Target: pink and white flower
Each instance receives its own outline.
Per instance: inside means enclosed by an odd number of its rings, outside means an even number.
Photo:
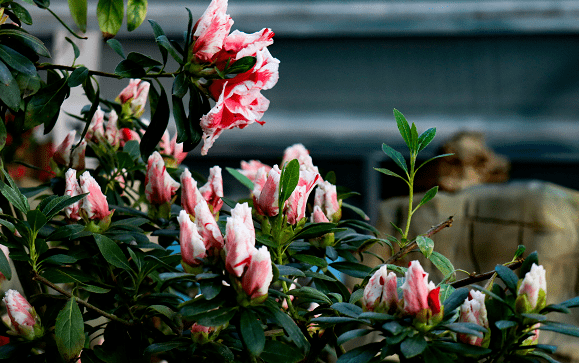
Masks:
[[[182,208],[186,210],[188,214],[189,214],[195,217],[195,208],[199,202],[204,200],[204,199],[197,187],[197,182],[192,176],[188,168],[186,168],[181,175],[180,178],[182,188],[181,191],[181,204]]]
[[[100,106],[98,106],[96,111],[91,120],[91,124],[90,125],[86,135],[86,139],[95,143],[99,143],[105,139],[104,120],[104,112],[100,108]]]
[[[106,128],[105,133],[105,137],[108,143],[114,148],[118,147],[120,143],[120,133],[117,126],[118,120],[118,116],[114,108],[109,114],[109,119]]]
[[[440,291],[440,287],[435,287],[434,282],[428,282],[428,273],[425,273],[419,261],[411,261],[408,269],[405,275],[405,281],[401,288],[403,291],[404,305],[403,309],[406,314],[417,317],[423,323],[427,323],[432,316],[441,313]]]
[[[214,215],[217,215],[223,205],[223,201],[221,198],[224,196],[223,191],[223,182],[222,178],[221,169],[219,166],[215,166],[210,169],[210,174],[207,183],[200,188],[199,187],[199,191],[210,207],[211,210]]]
[[[392,312],[396,310],[398,306],[397,281],[397,277],[394,272],[388,273],[387,266],[382,266],[370,279],[364,290],[363,301],[363,306],[366,311],[383,312]]]
[[[144,113],[145,106],[150,88],[149,82],[143,81],[140,79],[130,79],[129,84],[117,97],[115,100],[125,107],[122,109],[127,111],[132,115],[138,118]]]
[[[471,290],[467,298],[461,306],[460,309],[460,314],[459,321],[462,322],[473,323],[488,329],[489,325],[485,303],[485,295],[479,291]],[[458,334],[458,339],[464,343],[477,346],[482,346],[485,337],[478,337],[474,335],[466,334]]]
[[[249,265],[251,258],[252,251],[255,250],[255,232],[251,216],[251,210],[246,203],[237,205],[232,211],[232,216],[227,218],[225,241],[226,260],[225,265],[228,272],[237,277],[241,277]]]
[[[167,166],[175,168],[182,163],[185,158],[186,158],[188,153],[183,151],[183,143],[177,143],[177,132],[171,140],[168,132],[166,130],[159,144],[162,154],[169,156],[165,160]]]
[[[6,305],[7,312],[10,319],[13,331],[19,335],[29,340],[31,340],[42,335],[44,330],[41,326],[40,320],[34,309],[30,304],[18,291],[10,289],[6,293],[3,301]]]
[[[252,250],[248,267],[242,278],[242,287],[244,291],[250,299],[258,299],[267,296],[269,287],[273,277],[272,263],[270,254],[266,246],[262,246],[261,248]]]
[[[254,207],[256,208],[256,212],[262,215],[271,216],[276,216],[279,212],[279,187],[281,175],[281,171],[276,164],[269,172],[266,181],[260,189],[259,184],[254,184],[254,188],[253,192],[254,198]]]
[[[301,219],[305,217],[305,212],[308,198],[311,192],[321,179],[320,174],[300,166],[300,177],[297,186],[288,199],[285,209],[288,221],[291,225],[298,223]]]
[[[198,230],[205,244],[208,254],[213,255],[222,249],[224,245],[224,241],[219,228],[215,219],[208,206],[207,202],[203,198],[196,206],[194,210],[195,214],[195,221]]]
[[[230,16],[225,13],[227,10],[227,0],[213,0],[202,16],[195,25],[191,52],[194,58],[197,63],[208,63],[213,61],[215,56],[223,47],[223,43],[231,28],[233,21]]]
[[[178,189],[180,184],[171,177],[167,171],[163,159],[159,153],[154,151],[148,159],[147,171],[145,183],[145,192],[147,200],[154,205],[159,205],[169,203]]]
[[[66,171],[65,176],[65,195],[72,197],[79,195],[83,193],[77,180],[76,175],[76,170],[71,168]],[[64,208],[65,215],[69,220],[73,220],[78,221],[81,219],[80,213],[80,207],[81,201],[78,201]]]
[[[140,143],[141,139],[139,134],[135,131],[131,129],[127,128],[124,128],[120,129],[120,144],[123,148],[126,142],[134,140]]]
[[[266,176],[271,167],[265,164],[264,164],[257,160],[250,160],[249,162],[241,161],[241,169],[237,170],[253,182],[256,178],[258,170],[265,167],[265,174]]]
[[[249,34],[236,30],[234,31],[225,38],[222,51],[217,56],[217,62],[220,63],[226,62],[230,58],[232,62],[234,61],[247,56],[253,56],[273,43],[274,32],[270,28],[265,28],[257,32]]]
[[[81,204],[81,208],[86,214],[89,220],[90,219],[102,220],[109,216],[111,212],[109,209],[107,200],[105,195],[103,194],[100,186],[87,170],[80,177],[80,186],[82,193],[89,193],[83,200]]]
[[[337,198],[337,193],[336,186],[327,181],[323,181],[318,184],[318,188],[316,190],[314,200],[314,206],[318,206],[322,209],[325,214],[327,218],[333,222],[339,221],[341,217],[341,208],[340,203]]]
[[[313,211],[311,215],[311,223],[328,223],[329,221],[328,219],[322,210],[319,206],[315,205],[313,209]]]
[[[546,306],[546,272],[543,266],[537,265],[533,263],[529,272],[527,272],[517,291],[517,297],[515,305],[517,312],[524,313],[537,312]]]
[[[54,161],[58,164],[75,169],[82,170],[85,168],[85,164],[86,140],[82,141],[79,146],[72,150],[74,143],[75,145],[76,130],[71,130],[67,135],[60,145],[57,147],[53,156]]]
[[[195,225],[191,220],[188,213],[182,209],[177,219],[180,227],[180,239],[179,237],[182,258],[185,263],[190,266],[196,266],[200,264],[199,259],[206,257],[206,251],[204,242]]]

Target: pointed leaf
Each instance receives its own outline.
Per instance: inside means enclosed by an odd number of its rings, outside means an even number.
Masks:
[[[65,361],[69,361],[78,356],[84,345],[85,339],[83,317],[74,297],[71,297],[63,309],[59,313],[56,319],[55,330],[55,338],[57,347],[59,352]]]
[[[302,353],[294,347],[276,340],[266,340],[265,346],[261,355],[259,357],[268,363],[296,363],[304,359],[304,357]]]
[[[7,106],[14,111],[18,111],[20,107],[20,103],[21,95],[19,87],[17,82],[6,65],[0,60],[0,100]]]
[[[35,127],[41,124],[45,124],[45,133],[50,132],[55,123],[62,104],[68,95],[69,91],[66,78],[64,78],[43,88],[32,96],[26,107],[24,128],[29,129]]]
[[[79,28],[82,32],[86,32],[87,22],[87,0],[68,0],[69,10],[74,22]]]
[[[140,145],[140,149],[143,160],[147,160],[149,156],[155,149],[162,137],[167,127],[170,115],[170,111],[167,96],[164,88],[161,88],[161,94],[155,109],[151,122],[142,138]]]
[[[421,200],[419,204],[416,208],[417,210],[418,206],[419,206],[423,205],[435,197],[438,191],[438,186],[435,186],[427,191]]]
[[[440,270],[442,274],[446,277],[452,274],[454,274],[455,270],[454,267],[448,258],[447,258],[441,254],[435,251],[433,251],[431,255],[427,258]]]
[[[406,162],[404,158],[401,153],[395,150],[389,146],[385,144],[383,144],[382,148],[384,153],[388,156],[401,168],[407,173],[408,173]]]
[[[119,268],[123,269],[127,271],[131,271],[131,268],[129,264],[128,260],[124,254],[119,246],[113,241],[107,237],[99,234],[95,234],[94,238],[101,253],[107,262],[112,265]]]
[[[156,38],[156,42],[158,43],[160,47],[162,47],[167,50],[169,54],[173,57],[175,61],[180,64],[184,64],[182,57],[178,52],[173,46],[166,36],[167,35],[161,35]]]
[[[32,231],[35,232],[39,231],[47,222],[47,219],[45,215],[41,212],[37,210],[31,210],[26,213],[28,225],[29,224]]]
[[[526,274],[530,271],[533,264],[539,265],[538,255],[538,251],[533,251],[535,252],[530,253],[525,259],[519,271],[519,276],[520,278],[524,278]]]
[[[513,294],[516,294],[518,279],[516,275],[512,270],[505,266],[501,265],[497,265],[495,268],[495,271],[497,274]]]
[[[455,290],[448,298],[443,301],[445,318],[452,315],[454,310],[464,303],[467,298],[469,294],[469,290],[463,287]]]
[[[4,252],[0,252],[0,272],[4,275],[7,280],[11,280],[12,274],[12,270],[9,262]],[[5,222],[7,221],[0,220],[0,222]],[[5,224],[1,223],[0,224],[4,225]]]
[[[451,153],[448,153],[446,154],[442,154],[431,158],[422,163],[417,169],[416,167],[416,171],[426,164],[436,159],[448,156],[451,156],[455,154]]]
[[[7,38],[13,38],[20,42],[24,45],[32,50],[39,55],[49,58],[51,57],[49,52],[44,43],[34,36],[27,33],[22,30],[16,29],[0,29],[0,38],[6,37]]]
[[[278,324],[278,325],[284,329],[290,338],[296,345],[300,350],[306,354],[310,351],[310,344],[292,318],[291,318],[284,312],[282,312],[278,306],[270,300],[266,300],[266,305],[273,314],[273,318]]]
[[[239,324],[242,339],[250,353],[255,356],[259,356],[262,352],[264,348],[265,344],[265,338],[264,331],[261,325],[258,321],[256,316],[251,311],[247,310],[242,310],[240,318],[240,326]]]
[[[389,170],[390,169],[380,168],[374,168],[374,170],[375,170],[382,173],[387,175],[396,177],[401,179],[407,182],[405,178],[394,172]]]
[[[378,354],[382,347],[384,343],[371,343],[366,345],[355,348],[340,356],[337,363],[365,363],[369,362]]]
[[[426,258],[429,258],[433,252],[434,245],[434,241],[431,239],[427,237],[420,235],[415,239],[420,250]]]
[[[9,5],[13,13],[24,23],[28,25],[32,25],[33,23],[32,17],[28,11],[18,3],[13,2]]]
[[[105,39],[108,39],[114,37],[120,29],[124,15],[124,7],[123,0],[99,0],[97,6],[97,17],[99,25]]]
[[[422,150],[427,146],[428,146],[435,136],[436,132],[436,128],[430,128],[424,132],[419,136],[418,141],[418,150],[416,151],[420,151]]]
[[[126,57],[123,48],[121,44],[118,40],[114,39],[108,39],[106,43],[120,56],[124,59],[126,59]]]
[[[0,179],[0,191],[12,205],[20,211],[25,214],[30,210],[30,207],[27,199],[20,191],[14,181],[7,173],[4,169],[1,169],[5,179],[11,185],[8,185]]]
[[[410,128],[407,121],[402,113],[396,109],[393,110],[393,111],[397,124],[397,126],[401,135],[409,149],[412,149],[411,136]]]
[[[127,5],[127,27],[128,31],[132,31],[139,27],[145,19],[147,12],[147,0],[128,0]]]
[[[297,186],[299,181],[299,162],[295,159],[286,164],[283,168],[281,174],[280,178],[279,199],[279,206],[280,212],[282,209],[285,202],[290,196],[294,190]]]
[[[244,175],[242,174],[237,170],[230,167],[226,167],[226,170],[236,179],[251,191],[253,191],[254,187],[254,185],[252,181]]]
[[[412,146],[411,150],[415,153],[417,152],[418,144],[418,135],[417,131],[416,126],[413,122],[412,124],[411,127],[411,142]]]
[[[163,64],[162,63],[150,57],[140,53],[134,52],[130,52],[127,56],[127,60],[134,62],[140,66],[146,68],[156,66],[160,66]]]
[[[89,70],[85,67],[77,67],[71,74],[68,80],[68,86],[72,88],[78,86],[82,84],[88,79],[89,75]]]
[[[26,57],[22,55],[13,49],[4,45],[0,45],[0,57],[6,65],[19,72],[32,76],[36,75],[37,73],[36,69],[33,63]]]

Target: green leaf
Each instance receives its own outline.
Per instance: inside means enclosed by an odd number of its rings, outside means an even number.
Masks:
[[[529,353],[528,354],[528,355],[540,357],[547,361],[549,363],[561,363],[555,359],[551,357],[546,353],[539,351],[535,350]]]
[[[261,325],[256,317],[251,311],[247,310],[242,310],[240,318],[240,323],[239,327],[240,329],[241,337],[250,353],[255,356],[259,356],[262,352],[264,348],[265,344],[265,338],[264,331]]]
[[[408,171],[405,159],[404,158],[401,153],[395,150],[389,146],[385,144],[383,144],[382,148],[384,153],[388,156],[401,168],[408,174]]]
[[[150,344],[144,351],[143,354],[146,355],[150,355],[158,353],[166,352],[177,348],[186,347],[191,345],[191,339],[176,339],[165,342]]]
[[[372,330],[366,329],[353,329],[355,330],[350,330],[340,335],[337,340],[337,345],[341,345],[350,340],[356,338],[364,336],[372,332]]]
[[[46,263],[59,265],[70,264],[74,263],[79,260],[75,257],[64,254],[57,254],[46,258],[42,260],[42,263]]]
[[[552,321],[543,321],[537,329],[551,331],[570,336],[579,337],[579,327],[575,326],[575,325],[558,322]]]
[[[523,245],[519,245],[517,248],[516,253],[515,251],[514,259],[517,259],[521,257],[524,253],[526,249],[527,248]]]
[[[334,231],[337,225],[333,223],[323,222],[325,223],[316,223],[310,224],[305,227],[293,236],[292,240],[303,239],[308,239],[322,236],[323,235]]]
[[[301,277],[305,277],[305,274],[300,270],[296,268],[290,266],[284,265],[276,265],[279,271],[279,275],[282,276],[290,276]]]
[[[412,150],[416,153],[418,150],[418,135],[416,126],[413,122],[410,129],[411,133],[411,143],[412,145],[411,150]]]
[[[427,237],[420,235],[415,239],[420,250],[426,258],[430,257],[433,251],[434,245],[434,241],[431,239]]]
[[[394,172],[384,168],[374,168],[374,170],[375,170],[382,173],[387,175],[396,177],[401,179],[407,182],[407,181],[405,178]]]
[[[329,264],[331,265],[329,266],[343,273],[353,277],[360,278],[365,278],[372,271],[371,267],[357,263],[350,262],[346,261],[340,261]]]
[[[10,5],[12,12],[24,23],[28,25],[32,25],[33,23],[32,17],[28,11],[18,3],[12,2]]]
[[[312,300],[319,303],[324,303],[329,305],[333,303],[325,294],[318,290],[310,287],[304,286],[304,287],[297,289],[290,290],[287,294],[306,299]]]
[[[412,146],[411,133],[410,128],[407,121],[402,113],[396,109],[393,110],[393,111],[399,131],[406,144],[409,148],[411,150],[413,150]]]
[[[14,39],[29,48],[37,54],[44,57],[51,58],[50,54],[44,43],[37,38],[19,29],[0,29],[0,38],[8,39],[10,38]]]
[[[97,17],[99,26],[106,40],[107,39],[114,37],[120,29],[124,15],[124,7],[123,0],[99,0],[97,6]]]
[[[155,38],[165,34],[161,27],[160,28],[159,24],[154,21],[149,19],[150,20],[148,20],[151,25],[152,26]],[[157,43],[161,52],[163,60],[163,64],[166,64],[167,61],[168,51],[158,43]]]
[[[61,267],[48,268],[42,272],[42,276],[48,280],[54,283],[70,283],[79,282],[83,283],[88,282],[94,280],[94,278],[87,274],[75,268]]]
[[[41,212],[37,210],[31,210],[26,213],[27,218],[27,221],[30,226],[30,227],[33,232],[37,232],[47,223],[47,219],[45,215]]]
[[[279,197],[279,206],[280,212],[282,209],[285,202],[290,196],[294,190],[297,186],[299,181],[299,163],[296,158],[287,163],[283,168],[281,172],[280,180]]]
[[[519,276],[520,278],[524,278],[529,271],[530,271],[533,264],[539,265],[538,255],[538,251],[534,251],[527,256],[523,262],[523,263],[519,271]]]
[[[27,58],[11,48],[0,44],[0,59],[2,59],[6,65],[17,71],[28,75],[33,76],[37,74],[36,68],[32,62]]]
[[[232,319],[236,312],[237,307],[233,307],[231,308],[221,308],[200,314],[194,316],[192,319],[197,321],[201,325],[209,327],[214,326],[219,326],[223,325],[227,323]]]
[[[85,339],[83,317],[74,297],[71,297],[68,301],[63,309],[59,313],[56,319],[55,328],[55,338],[57,347],[59,352],[65,361],[69,361],[78,356],[84,345]]]
[[[177,97],[179,98],[183,98],[187,92],[188,90],[188,83],[186,74],[182,72],[177,75],[173,83],[172,90],[172,95]]]
[[[497,274],[505,284],[510,291],[514,294],[516,294],[518,279],[516,275],[512,270],[505,266],[501,265],[496,265],[495,270]]]
[[[147,0],[128,0],[127,5],[127,30],[132,31],[141,25],[145,18],[147,13]]]
[[[114,39],[108,39],[106,43],[119,55],[124,59],[126,59],[126,57],[123,48],[121,44],[118,40]]]
[[[473,355],[478,356],[487,354],[491,353],[491,350],[487,348],[484,348],[467,344],[441,341],[437,340],[431,346],[435,347],[441,350],[459,354],[464,355]]]
[[[169,40],[168,39],[166,35],[161,35],[156,38],[156,42],[157,42],[159,46],[167,50],[168,52],[174,59],[178,63],[182,65],[184,62],[181,56],[173,46]]]
[[[13,179],[12,179],[4,169],[1,169],[4,176],[10,185],[5,184],[1,179],[0,182],[0,191],[12,205],[20,211],[25,214],[30,210],[30,207],[27,198],[21,193]]]
[[[353,304],[360,300],[363,296],[364,292],[364,289],[358,289],[351,294],[349,301],[349,303]]]
[[[146,76],[146,72],[143,67],[138,64],[137,63],[127,59],[120,61],[115,68],[114,73],[122,77],[127,78],[141,78]]]
[[[337,363],[366,363],[371,361],[379,352],[383,348],[383,343],[372,343],[362,346],[355,348],[340,356]]]
[[[435,197],[438,191],[438,186],[435,186],[427,191],[421,200],[419,204],[416,208],[417,210],[419,206],[423,205]]]
[[[254,187],[254,185],[252,181],[244,175],[242,174],[237,170],[230,167],[226,167],[226,170],[236,179],[251,191],[253,191]]]
[[[579,307],[579,296],[573,298],[559,304],[557,305],[560,305],[566,308],[572,308]]]
[[[44,213],[48,220],[52,219],[54,216],[68,206],[73,204],[81,200],[88,195],[88,193],[85,193],[72,197],[66,195],[58,197],[52,200],[42,209],[42,213]]]
[[[292,257],[297,260],[311,265],[316,266],[323,268],[327,267],[328,265],[327,261],[325,259],[307,254],[297,254]]]
[[[405,358],[409,358],[414,357],[420,354],[425,350],[427,346],[427,342],[421,334],[417,334],[412,337],[405,339],[400,345],[400,349]]]
[[[424,132],[418,137],[418,141],[417,150],[418,152],[422,150],[427,146],[428,146],[435,136],[436,132],[436,128],[430,128]]]
[[[19,87],[17,82],[12,75],[10,71],[6,65],[0,60],[0,100],[7,106],[14,111],[18,111],[20,107],[20,102],[21,96]]]
[[[427,258],[440,270],[442,274],[446,277],[452,274],[454,274],[455,269],[450,260],[441,254],[435,251],[433,251],[431,255]]]
[[[131,268],[129,264],[128,260],[118,245],[113,241],[107,237],[99,234],[95,234],[94,238],[101,253],[107,262],[112,265],[116,267],[121,268],[127,271],[131,271]]]
[[[97,286],[85,284],[86,285],[80,285],[79,287],[87,291],[98,294],[105,294],[111,291],[112,290],[108,288],[104,288]]]
[[[4,122],[0,122],[0,151],[3,149],[6,144],[7,136],[7,131]],[[2,163],[0,161],[0,167],[2,167]]]
[[[73,47],[74,57],[75,61],[80,55],[80,50],[78,47],[70,38],[66,37],[65,36],[65,40]]]
[[[163,87],[161,89],[161,93],[149,126],[142,138],[140,145],[140,149],[143,160],[147,160],[149,156],[155,149],[166,129],[169,121],[170,111],[166,93]]]
[[[510,328],[515,326],[518,324],[514,321],[504,320],[500,320],[495,322],[495,326],[500,330],[502,330]]]
[[[264,347],[263,351],[259,357],[268,363],[296,363],[304,359],[303,355],[300,351],[289,345],[285,344],[280,341],[274,340],[267,340]]]
[[[30,129],[41,124],[45,124],[45,134],[51,131],[57,118],[62,104],[68,95],[69,91],[66,78],[59,81],[52,83],[38,91],[37,93],[32,96],[26,107],[24,127]]]
[[[162,63],[146,55],[135,52],[130,52],[127,56],[127,60],[133,61],[142,67],[149,68],[147,67],[160,66],[162,65]]]
[[[279,326],[283,328],[290,338],[296,345],[301,351],[307,355],[310,349],[310,344],[292,318],[289,317],[285,312],[281,311],[279,307],[276,304],[269,300],[267,300],[265,304],[270,310],[273,314],[273,319],[277,322]]]
[[[455,290],[448,298],[443,301],[445,318],[452,315],[455,309],[462,305],[467,298],[469,294],[469,290],[463,287]]]
[[[11,280],[12,274],[12,270],[9,262],[4,252],[0,253],[0,272],[4,275],[7,280]],[[0,220],[0,222],[4,222],[2,221]]]
[[[68,86],[72,88],[78,86],[82,84],[88,79],[89,75],[89,70],[85,67],[77,67],[71,74],[68,80]]]
[[[479,325],[474,323],[461,322],[459,323],[453,323],[441,325],[440,327],[456,333],[467,334],[476,336],[482,338],[483,334],[487,332],[487,329]]]
[[[256,57],[250,56],[245,56],[236,61],[236,62],[227,69],[227,73],[230,74],[237,74],[246,72],[252,68],[255,65],[256,61]]]
[[[446,153],[448,154],[443,154],[436,156],[433,157],[427,160],[420,165],[415,171],[417,171],[423,166],[431,161],[435,160],[436,159],[448,156],[450,156],[455,155],[452,153]]]
[[[353,304],[347,303],[336,303],[332,305],[331,304],[331,308],[337,311],[341,314],[349,317],[358,318],[359,315],[362,314],[363,310],[358,306]]]
[[[75,23],[83,33],[86,32],[87,22],[87,0],[68,0],[68,2],[70,13]],[[75,57],[78,58],[78,56]]]

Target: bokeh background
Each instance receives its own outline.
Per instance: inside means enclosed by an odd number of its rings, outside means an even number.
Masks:
[[[305,144],[321,171],[336,171],[338,183],[363,194],[349,202],[364,208],[373,219],[377,216],[377,201],[402,193],[388,178],[374,171],[374,167],[395,168],[381,151],[381,143],[403,150],[391,109],[397,108],[422,131],[434,126],[439,131],[433,143],[425,152],[424,158],[434,155],[437,147],[453,134],[462,130],[484,131],[489,146],[511,160],[511,179],[541,179],[579,190],[579,1],[524,0],[516,1],[305,1],[287,0],[271,1],[230,0],[229,13],[235,21],[233,28],[249,33],[269,26],[276,34],[270,53],[281,61],[279,83],[272,89],[263,93],[272,103],[263,118],[265,126],[254,124],[243,130],[225,131],[206,157],[200,157],[198,147],[184,163],[205,175],[212,165],[239,167],[239,160],[257,159],[269,164],[279,163],[284,148],[298,142]],[[161,25],[170,39],[182,40],[187,24],[187,6],[197,19],[210,1],[177,1],[149,0],[148,19],[153,19]],[[121,59],[100,37],[95,17],[96,2],[89,2],[89,39],[82,42],[83,56],[80,62],[111,73]],[[45,41],[59,62],[71,64],[72,49],[63,39],[68,35],[48,12],[31,8],[35,24],[28,30]],[[127,53],[134,50],[161,59],[149,25],[146,20],[136,31],[128,33],[125,26],[117,36]],[[126,84],[127,80],[101,80],[102,96],[113,99]],[[66,23],[71,24],[66,0],[52,0],[51,7]],[[73,94],[62,109],[77,113],[86,103],[81,94]],[[245,190],[226,178],[225,195],[234,199]],[[71,124],[64,112],[54,142],[59,142]],[[171,58],[167,70],[177,69]],[[165,80],[165,88],[170,90],[171,80]]]

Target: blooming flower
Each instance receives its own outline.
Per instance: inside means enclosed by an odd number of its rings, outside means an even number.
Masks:
[[[225,62],[230,59],[232,62],[241,58],[248,56],[253,56],[257,53],[273,43],[274,32],[270,28],[265,28],[257,32],[249,34],[236,30],[234,31],[225,38],[222,50],[217,56],[216,62],[221,63]]]
[[[73,151],[74,140],[76,136],[76,130],[71,130],[67,135],[61,144],[56,148],[53,158],[55,162],[61,165],[75,169],[82,170],[85,168],[85,162],[86,142],[84,139]]]
[[[188,168],[186,168],[181,175],[180,178],[182,188],[181,191],[181,206],[191,215],[195,217],[195,208],[199,202],[199,201],[204,200],[202,196],[197,187],[197,182],[192,176]]]
[[[258,184],[254,185],[253,196],[254,194],[254,206],[259,214],[269,216],[276,216],[279,212],[279,187],[281,175],[281,171],[276,164],[269,172],[267,179],[262,188],[259,188]]]
[[[83,193],[77,180],[76,175],[76,170],[71,168],[65,174],[65,195],[72,197],[79,195]],[[67,218],[71,220],[80,221],[81,217],[79,213],[80,209],[80,205],[81,201],[78,201],[64,208],[64,211]]]
[[[195,224],[191,220],[188,214],[185,210],[182,209],[177,219],[180,227],[180,239],[179,237],[182,258],[185,263],[190,266],[195,266],[200,264],[199,259],[206,257],[206,252],[205,245],[202,238],[198,232]]]
[[[80,177],[80,186],[82,193],[89,193],[81,203],[81,208],[86,214],[89,219],[102,220],[109,216],[111,212],[109,209],[106,197],[102,192],[100,186],[87,170]]]
[[[183,143],[177,143],[177,132],[172,139],[169,139],[169,134],[166,130],[160,142],[161,153],[169,157],[164,159],[167,167],[176,167],[181,164],[186,157],[188,153],[183,151]]]
[[[520,284],[517,293],[516,303],[515,304],[517,312],[521,313],[538,312],[546,306],[546,286],[545,269],[541,266],[533,263],[529,272],[528,271]]]
[[[387,266],[382,266],[370,279],[364,290],[363,301],[363,306],[366,311],[385,312],[391,312],[395,311],[398,305],[397,282],[397,278],[394,272],[388,273]]]
[[[145,192],[147,200],[154,205],[159,205],[169,203],[178,189],[180,184],[171,177],[166,170],[165,164],[160,154],[155,151],[149,156],[148,161],[146,178],[145,183]]]
[[[18,291],[10,289],[6,293],[2,301],[6,304],[7,312],[11,322],[13,331],[19,335],[24,337],[29,340],[32,340],[37,337],[42,336],[43,332],[43,329],[41,325],[40,320],[33,307],[29,303]]]
[[[471,290],[467,298],[461,306],[460,309],[460,314],[459,321],[462,322],[473,323],[488,329],[489,325],[485,303],[485,295],[479,291]],[[490,339],[487,333],[485,337],[478,337],[474,335],[466,334],[458,334],[458,338],[461,342],[472,345],[481,346],[484,344],[488,346]]]
[[[229,15],[225,14],[227,7],[227,0],[213,0],[202,16],[195,25],[191,52],[195,60],[199,63],[208,63],[212,61],[214,57],[223,47],[223,43],[231,28],[233,21]]]
[[[201,152],[204,156],[224,129],[243,128],[255,122],[263,124],[260,120],[270,103],[259,91],[269,89],[277,83],[279,60],[273,58],[267,49],[262,49],[256,53],[256,63],[251,70],[238,75],[231,79],[219,80],[214,80],[209,87],[209,91],[213,99],[217,100],[215,105],[209,112],[201,118],[200,125],[203,131],[204,144]]]
[[[319,174],[304,168],[301,168],[298,184],[290,196],[287,201],[287,205],[285,209],[287,215],[288,223],[293,224],[291,225],[298,223],[305,215],[305,211],[307,204],[308,197],[321,178]]]
[[[442,307],[440,301],[440,287],[435,287],[434,282],[428,282],[428,272],[426,274],[418,261],[411,261],[408,269],[405,275],[405,281],[401,288],[403,291],[404,305],[403,309],[405,313],[416,318],[420,324],[429,325],[436,323],[442,318]]]
[[[341,217],[341,202],[338,201],[337,196],[336,186],[327,181],[323,181],[318,184],[318,187],[315,192],[314,202],[314,206],[318,206],[322,209],[325,214],[327,218],[333,222],[339,221]]]
[[[199,191],[210,207],[213,214],[217,215],[223,204],[223,200],[221,198],[224,196],[223,191],[223,182],[222,178],[221,169],[219,166],[215,166],[210,169],[210,175],[206,184],[199,189]]]
[[[227,218],[225,241],[226,260],[225,265],[228,272],[237,277],[241,277],[246,269],[249,265],[252,251],[255,249],[255,232],[251,216],[251,210],[246,203],[237,205],[232,211],[232,216]]]
[[[250,262],[246,271],[242,278],[242,287],[244,291],[250,299],[262,299],[267,296],[268,290],[273,277],[272,263],[270,254],[266,246],[262,246],[261,248],[252,250],[250,258]]]
[[[264,164],[257,160],[252,160],[248,162],[242,161],[241,162],[241,169],[238,169],[239,172],[250,179],[253,183],[255,179],[258,171],[258,170],[262,168],[265,168],[265,172],[266,176],[268,171],[272,168],[271,167],[265,164]]]
[[[115,101],[123,105],[123,110],[138,118],[143,115],[150,87],[150,83],[139,79],[130,79],[129,84],[118,96]]]

